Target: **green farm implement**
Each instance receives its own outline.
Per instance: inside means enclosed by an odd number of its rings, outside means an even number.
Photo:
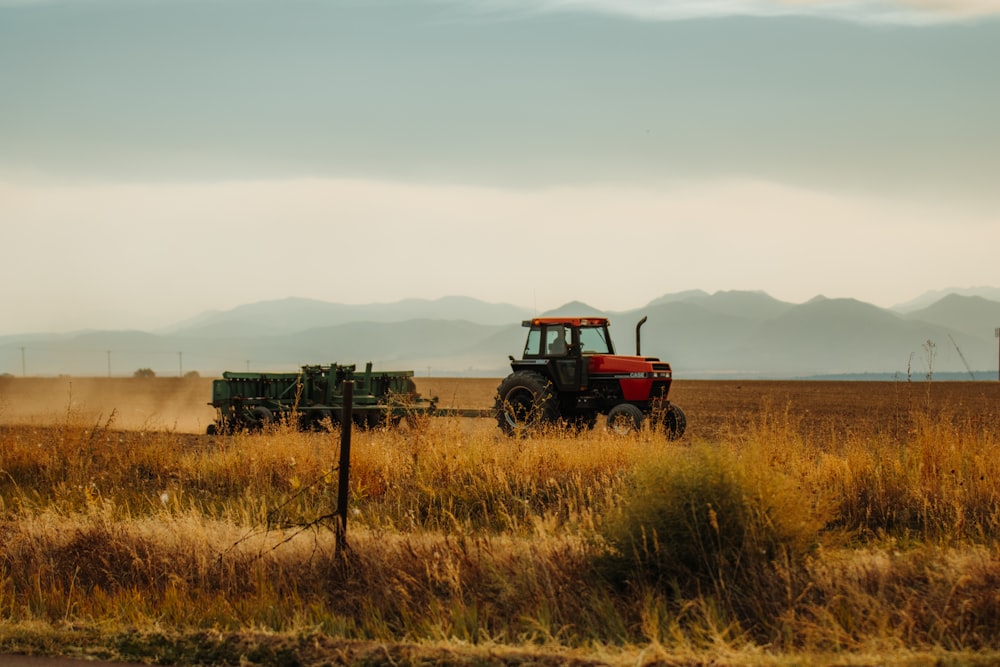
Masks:
[[[412,371],[373,371],[370,361],[362,372],[357,372],[355,365],[306,365],[298,372],[224,372],[222,378],[214,381],[211,405],[217,409],[216,421],[208,427],[208,434],[260,430],[270,423],[287,421],[304,430],[325,430],[338,425],[344,402],[344,381],[353,381],[354,385],[351,406],[354,424],[365,429],[397,424],[405,418],[434,411],[436,401],[424,399],[417,393]]]

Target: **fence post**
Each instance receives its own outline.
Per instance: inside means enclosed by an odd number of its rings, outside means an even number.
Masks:
[[[339,555],[344,555],[347,547],[346,537],[349,495],[349,478],[350,454],[353,408],[353,398],[354,380],[345,380],[343,384],[342,396],[343,400],[341,415],[341,438],[338,483],[336,540],[336,550]]]

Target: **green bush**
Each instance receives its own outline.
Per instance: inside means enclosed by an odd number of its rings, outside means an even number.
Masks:
[[[775,594],[775,586],[785,592],[792,569],[816,545],[821,525],[812,501],[793,479],[770,467],[751,452],[739,455],[705,446],[680,451],[676,457],[661,460],[639,470],[619,512],[605,523],[602,535],[611,549],[599,559],[598,567],[614,584],[674,591],[683,596],[714,594],[737,605],[741,600],[756,603]]]

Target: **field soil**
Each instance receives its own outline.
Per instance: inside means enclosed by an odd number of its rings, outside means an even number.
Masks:
[[[854,431],[871,428],[904,427],[907,416],[914,410],[940,412],[985,425],[996,425],[1000,399],[1000,382],[928,382],[675,380],[669,398],[686,412],[689,438],[715,438],[755,422],[761,413],[780,413],[806,430]],[[46,426],[82,421],[129,430],[170,431],[201,435],[214,418],[214,409],[210,406],[212,378],[28,378],[0,378],[0,424]],[[491,409],[500,378],[415,377],[415,382],[423,397],[436,397],[441,408]]]

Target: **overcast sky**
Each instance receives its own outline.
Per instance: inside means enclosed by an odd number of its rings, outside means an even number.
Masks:
[[[758,290],[797,303],[821,294],[891,306],[932,289],[1000,284],[1000,75],[1000,0],[897,0],[875,1],[742,0],[0,0],[0,334],[97,328],[153,329],[207,310],[293,295],[351,304],[459,294],[546,310],[575,299],[609,311],[636,308],[661,295],[684,290]]]

